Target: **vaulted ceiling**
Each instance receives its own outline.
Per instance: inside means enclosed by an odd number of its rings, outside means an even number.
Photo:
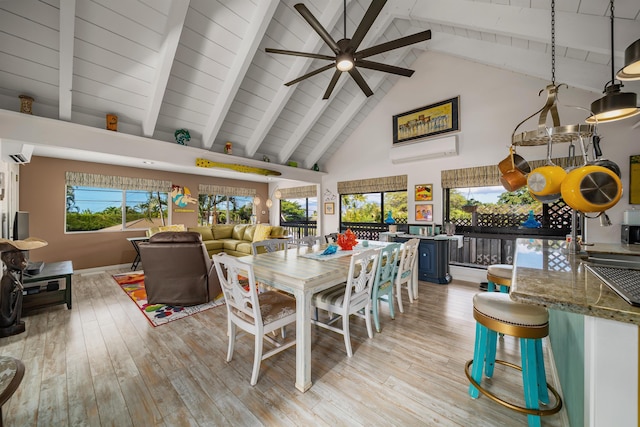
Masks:
[[[233,143],[233,155],[261,160],[266,156],[276,165],[292,160],[307,170],[317,163],[323,166],[400,77],[376,71],[360,70],[375,95],[367,98],[350,77],[343,74],[329,100],[321,100],[333,71],[326,71],[287,88],[284,83],[325,65],[326,61],[265,53],[265,47],[330,54],[330,49],[294,9],[295,0],[0,0],[0,108],[17,112],[21,93],[35,98],[33,112],[37,115],[103,129],[107,112],[119,116],[118,131],[175,144],[174,130],[184,128],[190,131],[189,146],[221,153],[227,140]],[[428,29],[432,31],[431,40],[370,58],[377,61],[408,68],[422,52],[438,52],[551,81],[551,17],[549,0],[389,0],[362,43],[362,48]],[[609,2],[605,0],[556,0],[556,81],[600,93],[611,76]],[[640,37],[640,2],[636,0],[615,1],[615,71],[622,66],[625,47]],[[343,0],[303,0],[305,4],[336,40],[343,38]],[[354,32],[371,1],[367,0],[346,0],[348,38]],[[637,92],[637,82],[629,85]]]

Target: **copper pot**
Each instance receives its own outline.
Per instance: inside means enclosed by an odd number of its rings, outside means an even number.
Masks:
[[[527,183],[527,179],[524,173],[518,169],[513,169],[505,173],[500,177],[500,181],[503,186],[507,191],[512,192],[526,185]]]
[[[514,152],[513,147],[510,147],[510,154],[498,164],[498,166],[502,174],[505,174],[510,171],[516,169],[523,173],[524,175],[528,174],[531,170],[530,166],[526,160],[521,156]]]

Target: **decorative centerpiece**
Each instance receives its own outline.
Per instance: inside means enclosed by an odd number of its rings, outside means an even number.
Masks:
[[[342,250],[351,250],[357,245],[357,241],[356,236],[350,229],[347,229],[344,234],[339,234],[336,242]]]
[[[176,140],[176,142],[180,145],[186,145],[186,142],[190,141],[191,137],[189,131],[186,129],[178,129],[174,132],[174,136]]]

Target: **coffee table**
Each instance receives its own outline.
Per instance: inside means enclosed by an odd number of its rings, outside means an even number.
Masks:
[[[73,266],[71,261],[62,261],[58,262],[45,262],[44,266],[40,274],[29,276],[24,275],[22,282],[25,287],[23,302],[23,310],[29,310],[61,304],[66,304],[68,309],[72,309],[72,284]],[[47,291],[44,285],[38,293],[29,294],[26,289],[28,284],[51,281],[61,279],[65,279],[65,289],[58,289]]]

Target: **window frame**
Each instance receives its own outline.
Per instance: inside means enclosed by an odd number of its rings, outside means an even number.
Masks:
[[[64,234],[99,233],[125,232],[145,230],[155,225],[151,221],[147,227],[127,227],[127,192],[144,193],[161,193],[164,197],[160,204],[162,211],[166,214],[165,218],[167,223],[171,224],[171,214],[172,209],[170,209],[171,199],[169,195],[169,191],[160,191],[142,190],[102,187],[66,184],[65,187],[65,204],[64,227]],[[68,230],[68,216],[70,212],[68,203],[69,193],[69,187],[76,189],[80,188],[86,191],[108,191],[116,193],[120,193],[120,229],[110,229],[118,224],[100,229],[90,230]],[[103,212],[112,206],[108,206],[99,212],[91,212],[91,214],[98,214]],[[98,199],[96,202],[100,202]],[[115,208],[118,206],[113,206]]]

